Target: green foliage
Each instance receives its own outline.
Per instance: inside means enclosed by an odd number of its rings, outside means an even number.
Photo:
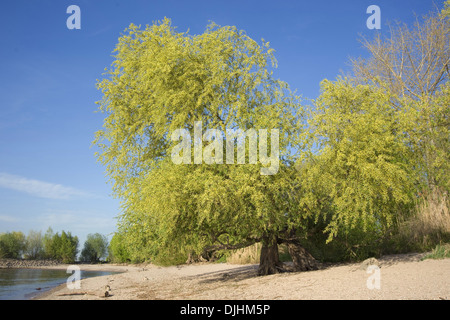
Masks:
[[[398,110],[398,121],[404,131],[406,139],[405,143],[411,150],[410,160],[415,162],[414,167],[418,192],[423,192],[422,188],[426,188],[425,192],[433,192],[434,188],[444,188],[449,193],[450,169],[449,138],[449,125],[448,121],[449,107],[449,93],[450,65],[449,54],[450,32],[450,20],[435,10],[418,21],[411,27],[401,24],[392,27],[386,37],[378,36],[371,41],[364,40],[364,45],[370,53],[369,58],[353,61],[355,75],[359,82],[386,88],[390,95],[392,108]],[[446,11],[450,3],[446,1]]]
[[[410,152],[404,142],[403,131],[399,124],[397,112],[390,105],[390,94],[381,88],[355,84],[350,80],[340,80],[332,82],[326,80],[322,82],[322,94],[318,99],[310,119],[310,132],[303,134],[311,149],[311,153],[299,167],[299,176],[307,191],[302,198],[301,207],[314,213],[316,224],[320,219],[326,222],[325,232],[329,234],[327,243],[339,235],[356,239],[350,242],[355,244],[363,242],[364,238],[381,236],[386,230],[392,226],[399,211],[411,204],[411,173],[408,161]],[[313,147],[320,151],[314,153]]]
[[[385,240],[383,245],[388,253],[417,252],[425,252],[433,249],[437,244],[450,241],[450,222],[449,199],[448,195],[445,191],[435,188],[432,193],[424,193],[416,199],[416,205],[411,215],[405,218],[401,217],[398,222],[397,232],[391,234]]]
[[[108,247],[108,261],[110,261],[116,263],[123,263],[131,261],[131,259],[129,251],[126,244],[124,243],[125,239],[124,238],[121,234],[116,232],[111,239],[111,240]]]
[[[31,230],[28,234],[25,241],[24,257],[27,259],[41,259],[45,258],[44,244],[43,239],[42,233],[39,231],[35,231]]]
[[[51,227],[49,227],[44,235],[43,240],[44,249],[44,253],[46,258],[51,258],[54,252],[53,251],[55,250],[52,250],[52,241],[54,234],[54,233]]]
[[[448,193],[450,193],[450,129],[448,117],[450,113],[450,82],[446,82],[434,95],[420,102],[419,107],[414,109],[414,117],[411,122],[415,124],[414,129],[410,130],[412,141],[415,147],[415,154],[419,156],[417,161],[424,169],[422,174],[428,178],[429,184],[428,186],[431,192],[433,188],[442,188]]]
[[[0,234],[0,258],[18,259],[22,258],[23,251],[25,248],[25,235],[21,232],[9,232]]]
[[[421,260],[430,259],[441,259],[450,258],[450,243],[445,243],[443,244],[438,244],[432,251],[432,252],[423,257],[423,259]]]
[[[78,251],[78,237],[74,236],[69,232],[62,231],[61,235],[58,233],[54,234],[50,227],[44,237],[44,243],[46,256],[49,258],[62,261],[64,263],[72,263],[75,261]]]
[[[295,95],[291,93],[287,84],[273,78],[270,68],[277,65],[268,43],[263,41],[261,45],[234,27],[221,27],[211,24],[203,34],[194,36],[177,32],[166,19],[160,23],[142,29],[132,24],[120,39],[115,51],[116,59],[107,75],[98,85],[104,94],[99,109],[107,114],[103,129],[97,133],[95,142],[99,147],[98,159],[106,166],[108,175],[114,183],[113,188],[116,196],[121,198],[124,212],[120,218],[119,231],[126,240],[131,257],[142,259],[152,258],[154,262],[169,263],[185,260],[189,252],[201,253],[203,247],[225,242],[230,245],[246,241],[257,241],[265,234],[276,234],[298,221],[288,200],[293,186],[293,171],[290,165],[296,155],[291,151],[298,148],[298,135],[302,110]],[[260,171],[261,165],[177,165],[171,161],[170,152],[174,144],[169,137],[174,130],[184,128],[192,133],[194,121],[200,121],[209,129],[217,129],[225,133],[227,129],[280,129],[280,171],[274,176],[261,176]]]
[[[450,113],[450,96],[448,48],[450,32],[448,16],[450,5],[448,0],[441,14],[430,15],[411,29],[402,25],[391,29],[390,38],[365,43],[371,54],[368,59],[354,60],[355,77],[322,82],[320,96],[307,116],[297,97],[286,83],[273,78],[276,61],[268,42],[258,43],[234,27],[222,27],[212,24],[200,36],[177,32],[168,19],[143,29],[132,24],[120,38],[115,50],[115,60],[98,87],[104,93],[98,109],[106,114],[103,129],[97,132],[94,142],[99,148],[97,159],[105,166],[116,196],[122,200],[123,213],[119,218],[119,230],[110,243],[110,257],[119,261],[151,261],[162,264],[180,263],[190,254],[201,254],[203,249],[220,245],[220,249],[285,237],[298,236],[313,255],[324,261],[361,259],[407,248],[428,248],[448,236],[447,227],[427,228],[437,216],[430,214],[433,203],[432,195],[439,191],[447,197],[450,190],[450,147],[448,117]],[[195,121],[201,121],[206,129],[280,129],[280,167],[277,175],[265,176],[260,174],[261,165],[210,164],[176,165],[169,158],[174,144],[170,134],[178,129],[185,129],[192,134]],[[448,226],[447,214],[440,214],[441,225]],[[448,201],[441,201],[439,205],[448,211]]]
[[[81,252],[81,256],[80,257],[81,261],[95,263],[99,262],[101,258],[106,258],[108,250],[108,241],[106,237],[98,233],[93,234],[88,234],[87,239],[84,244],[84,246]]]
[[[450,192],[450,129],[448,118],[450,111],[450,64],[449,55],[450,31],[449,8],[450,2],[446,1],[444,10],[440,12],[432,12],[416,22],[413,27],[402,24],[392,27],[386,38],[379,36],[372,41],[363,41],[370,54],[368,58],[353,61],[357,82],[385,89],[389,96],[389,103],[395,114],[399,129],[408,152],[403,155],[407,161],[413,193],[412,198],[415,205],[408,210],[400,210],[396,216],[396,224],[381,242],[383,250],[390,252],[424,251],[430,249],[449,236],[448,201],[444,200]],[[440,195],[440,200],[436,202],[436,195]]]
[[[448,20],[442,19],[437,13],[431,13],[411,28],[400,24],[390,29],[389,38],[383,39],[379,36],[372,41],[365,40],[364,44],[370,53],[368,59],[352,60],[356,77],[349,79],[339,79],[335,82],[323,81],[321,94],[310,116],[310,132],[303,134],[311,152],[298,166],[301,172],[300,178],[307,190],[301,199],[301,208],[315,217],[312,230],[310,225],[309,236],[319,239],[322,230],[328,233],[327,243],[335,239],[333,255],[344,258],[359,259],[384,252],[405,252],[411,250],[427,250],[447,236],[446,228],[447,222],[448,202],[441,200],[437,206],[433,194],[442,193],[448,196],[450,176],[450,147],[448,119],[450,104],[448,47],[450,32]],[[324,248],[319,242],[312,246],[327,254],[330,248]],[[435,226],[439,220],[439,229]]]
[[[431,95],[424,96],[419,100],[408,97],[397,99],[399,106],[399,115],[398,120],[405,133],[405,143],[412,152],[407,156],[414,165],[416,189],[419,195],[427,192],[433,193],[435,188],[444,190],[450,192],[450,146],[450,127],[448,124],[448,114],[450,114],[450,83],[446,82],[435,92]]]

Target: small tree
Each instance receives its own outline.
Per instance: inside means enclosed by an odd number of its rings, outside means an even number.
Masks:
[[[98,233],[93,234],[88,234],[87,239],[84,244],[84,247],[81,253],[81,258],[80,256],[81,261],[96,263],[100,261],[100,259],[105,258],[108,252],[108,241],[106,237]]]
[[[132,260],[131,253],[130,255],[129,249],[125,242],[125,238],[122,234],[118,233],[115,233],[112,238],[109,245],[108,250],[108,260],[112,262],[116,262],[121,263],[128,262]]]
[[[303,134],[308,137],[312,151],[310,157],[303,159],[303,163],[299,167],[299,181],[303,184],[305,191],[301,200],[301,210],[314,212],[316,226],[319,221],[325,221],[324,231],[329,235],[327,243],[338,237],[345,238],[349,251],[356,244],[360,251],[364,244],[371,243],[378,239],[397,221],[398,215],[412,204],[412,196],[413,184],[411,162],[411,151],[405,144],[405,135],[399,119],[400,113],[390,105],[391,95],[387,89],[368,85],[359,85],[349,79],[340,79],[334,82],[324,80],[321,85],[322,92],[316,103],[310,121],[310,132]]]
[[[21,232],[9,232],[0,234],[0,258],[18,259],[22,258],[23,251],[25,247],[25,235]]]
[[[407,159],[413,174],[408,177],[415,186],[414,195],[417,206],[406,215],[398,217],[401,232],[408,240],[408,246],[415,242],[426,243],[434,237],[433,232],[425,236],[424,230],[434,230],[434,228],[425,228],[424,221],[437,220],[450,221],[447,214],[449,206],[448,197],[450,190],[450,124],[449,120],[450,108],[450,1],[447,0],[441,13],[437,10],[417,19],[413,26],[398,24],[391,27],[389,33],[378,34],[374,39],[368,40],[364,39],[363,43],[369,54],[367,58],[352,60],[354,75],[358,82],[386,88],[390,97],[389,102],[391,108],[397,112],[396,120],[400,129],[395,132],[403,132],[404,144],[409,150],[403,154]],[[425,208],[442,208],[437,211],[433,209],[433,219],[428,219],[430,211]],[[438,232],[435,242],[441,238]]]
[[[416,164],[417,171],[422,170],[421,174],[417,176],[423,181],[417,181],[432,191],[436,187],[444,189],[450,193],[450,158],[449,125],[448,116],[450,109],[448,102],[450,71],[450,1],[446,1],[444,9],[440,12],[432,12],[428,15],[418,19],[412,27],[402,24],[395,25],[391,27],[387,37],[382,37],[379,33],[373,40],[363,39],[363,44],[369,53],[369,57],[364,59],[354,59],[352,63],[355,77],[361,82],[382,86],[389,88],[391,95],[390,103],[392,108],[403,111],[404,117],[397,119],[403,123],[403,129],[407,134],[408,139],[407,143],[413,152]]]
[[[53,258],[53,239],[54,233],[51,227],[49,227],[43,237],[44,255],[47,258]]]
[[[59,258],[60,259],[65,263],[72,263],[75,261],[78,251],[78,237],[74,236],[72,236],[70,232],[68,232],[62,231],[60,239],[60,247],[58,248]]]
[[[35,231],[31,230],[26,237],[24,255],[25,253],[25,258],[30,259],[40,259],[44,258],[45,254],[44,247],[44,239],[42,235],[41,231]]]
[[[53,259],[60,260],[65,263],[71,263],[75,261],[78,251],[78,237],[74,236],[69,232],[62,231],[61,235],[58,233],[54,234],[51,228],[49,228],[46,233],[44,237],[44,243],[45,257]]]

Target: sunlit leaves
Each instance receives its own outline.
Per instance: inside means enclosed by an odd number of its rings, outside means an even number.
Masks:
[[[404,131],[400,126],[397,111],[391,107],[389,93],[382,88],[354,84],[351,80],[340,79],[335,82],[324,80],[322,84],[322,92],[317,101],[310,120],[310,132],[304,134],[305,139],[317,150],[300,172],[302,179],[309,192],[302,201],[303,205],[315,208],[315,213],[329,223],[326,230],[329,234],[329,241],[339,233],[356,228],[371,229],[375,226],[381,230],[392,225],[399,206],[410,203],[412,182],[409,160],[411,152],[405,143]]]
[[[276,233],[286,226],[286,214],[293,208],[286,199],[293,182],[289,177],[290,164],[298,155],[292,150],[298,150],[301,112],[297,96],[291,92],[287,84],[274,78],[272,72],[277,63],[268,42],[257,42],[235,27],[210,24],[202,35],[177,32],[168,18],[145,28],[132,25],[121,36],[114,52],[115,60],[98,85],[103,94],[99,109],[105,113],[104,128],[97,133],[95,143],[100,148],[98,159],[106,166],[108,175],[114,184],[114,194],[123,201],[123,213],[119,222],[120,229],[130,246],[143,247],[150,258],[176,252],[200,251],[203,246],[216,242],[233,243],[249,239],[256,239],[264,233]],[[280,170],[275,176],[260,176],[261,164],[179,165],[173,163],[170,156],[174,145],[170,134],[178,129],[186,129],[192,134],[195,121],[202,121],[204,129],[217,129],[224,133],[228,129],[276,129],[280,131]]]

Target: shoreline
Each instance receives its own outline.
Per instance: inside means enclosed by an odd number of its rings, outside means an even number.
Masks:
[[[37,260],[19,259],[0,259],[0,269],[6,269],[29,268],[40,268],[56,266],[61,265],[62,263],[56,260],[48,259]]]
[[[112,264],[74,264],[80,267],[80,271],[105,272],[114,272],[115,274],[129,272],[130,270],[139,269],[140,267],[134,265]],[[29,300],[46,300],[50,297],[57,294],[67,288],[66,282],[61,284],[32,296]],[[68,267],[74,265],[64,264],[52,266],[44,266],[37,269],[60,270],[67,270]],[[91,278],[103,277],[112,276],[110,275],[106,275],[102,276],[96,276]],[[82,281],[90,278],[84,278],[80,280]]]
[[[70,267],[77,266],[81,271],[90,272],[111,272],[115,274],[141,268],[137,265],[114,264],[106,263],[92,264],[82,263],[66,264],[53,260],[36,260],[14,259],[0,259],[0,270],[17,270],[24,269],[47,270],[66,270]],[[44,299],[48,296],[63,289],[67,286],[65,282],[46,289],[43,288],[42,291],[31,291],[26,294],[30,296],[24,300],[35,300]],[[103,277],[101,275],[94,277]],[[83,278],[82,281],[89,278]],[[66,277],[70,277],[69,273]]]
[[[14,259],[0,259],[0,269],[66,269],[70,266],[77,266],[83,271],[107,271],[116,272],[114,271],[122,272],[124,269],[129,268],[139,267],[139,265],[129,264],[102,263],[90,264],[92,263],[83,263],[77,262],[70,264],[64,263],[54,260],[36,260]]]
[[[429,300],[450,300],[450,259],[434,260],[430,259],[422,260],[423,254],[402,254],[382,257],[378,259],[381,288],[377,289],[369,288],[367,279],[375,274],[361,267],[361,263],[343,263],[323,266],[321,269],[313,271],[284,273],[259,277],[257,273],[258,265],[240,265],[225,263],[202,263],[165,267],[161,267],[150,264],[143,265],[109,266],[124,271],[115,274],[82,279],[80,289],[71,290],[64,284],[36,296],[33,300],[248,300],[306,300],[338,299],[363,300],[367,299],[400,300],[420,299]],[[103,265],[92,265],[90,270],[100,270]],[[105,287],[108,293],[105,297]]]

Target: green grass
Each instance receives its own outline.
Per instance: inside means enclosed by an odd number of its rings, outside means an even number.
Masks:
[[[450,243],[446,243],[444,244],[439,244],[434,248],[430,254],[428,254],[422,258],[422,260],[429,259],[439,259],[450,258]]]

